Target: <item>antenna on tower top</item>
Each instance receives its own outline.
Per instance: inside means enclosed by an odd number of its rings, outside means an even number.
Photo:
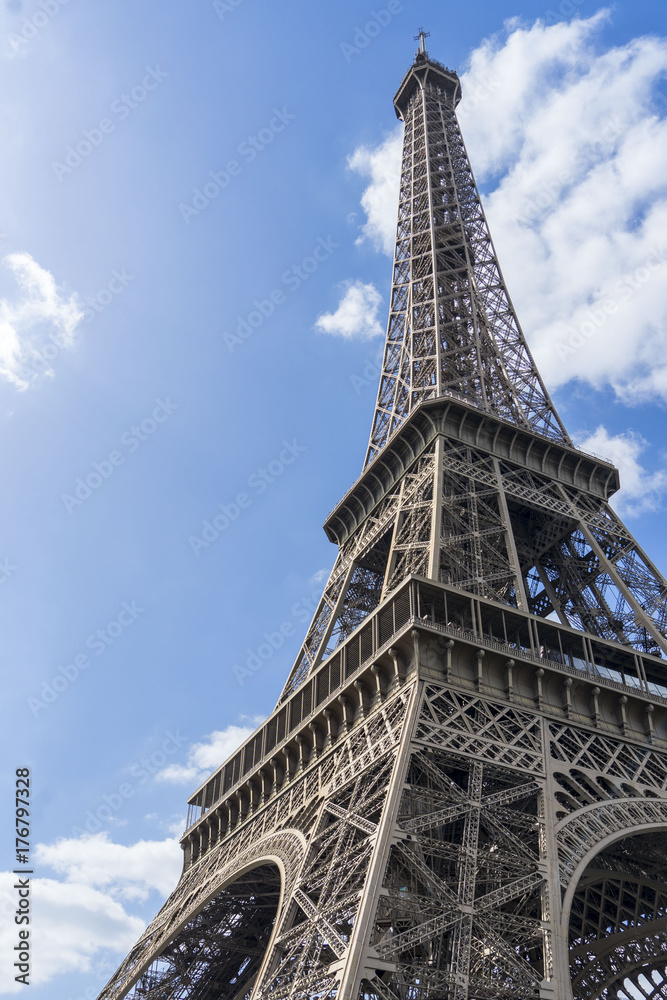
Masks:
[[[430,32],[425,32],[423,28],[420,28],[418,35],[414,36],[414,41],[419,41],[420,45],[419,52],[425,55],[426,53],[425,43],[425,39],[430,36]]]

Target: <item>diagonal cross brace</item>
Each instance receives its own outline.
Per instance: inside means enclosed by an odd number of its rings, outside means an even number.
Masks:
[[[333,802],[325,802],[325,809],[336,817],[348,822],[370,836],[376,833],[378,828],[377,825],[353,812],[345,809]]]
[[[309,917],[317,924],[319,924],[326,933],[329,944],[331,948],[340,960],[348,949],[348,945],[333,926],[304,892],[299,887],[295,892],[293,898]]]

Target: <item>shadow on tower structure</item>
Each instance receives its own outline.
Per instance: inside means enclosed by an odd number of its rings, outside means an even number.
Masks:
[[[315,615],[273,715],[191,796],[182,876],[172,895],[101,994],[99,1000],[446,1000],[584,1000],[667,996],[667,583],[608,503],[620,483],[615,467],[574,447],[535,367],[503,280],[455,112],[461,93],[458,76],[427,55],[422,32],[419,51],[393,102],[405,129],[389,322],[378,396],[364,470],[324,525],[340,552]]]

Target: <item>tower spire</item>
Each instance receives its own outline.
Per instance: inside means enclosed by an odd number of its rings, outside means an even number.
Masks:
[[[409,414],[423,400],[444,395],[461,398],[487,412],[494,413],[555,440],[571,443],[534,363],[506,288],[456,115],[462,92],[458,75],[423,55],[423,48],[405,76],[393,101],[397,116],[405,124],[393,279],[384,360],[366,461],[370,463]],[[425,32],[418,36],[423,47]]]
[[[418,35],[414,36],[414,40],[419,42],[419,51],[422,55],[426,55],[425,39],[430,36],[430,32],[426,32],[423,28],[420,28]]]

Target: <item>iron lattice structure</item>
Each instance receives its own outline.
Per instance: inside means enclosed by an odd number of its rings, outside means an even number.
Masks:
[[[334,1000],[584,1000],[667,996],[667,584],[608,503],[620,484],[614,466],[573,448],[535,368],[504,286],[456,118],[459,77],[428,57],[422,47],[394,99],[405,130],[393,287],[383,369],[365,469],[324,525],[340,552],[301,651],[273,715],[191,796],[182,877],[170,898],[99,997],[105,1000]]]

